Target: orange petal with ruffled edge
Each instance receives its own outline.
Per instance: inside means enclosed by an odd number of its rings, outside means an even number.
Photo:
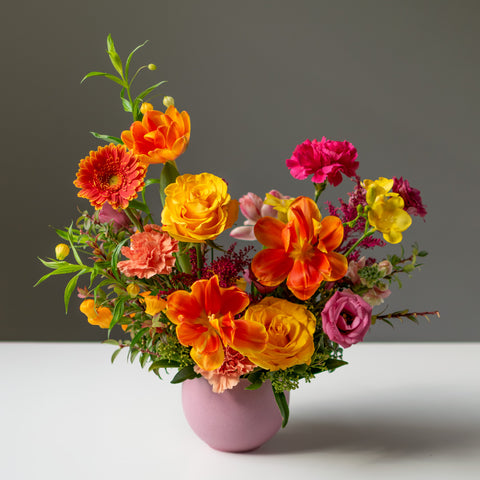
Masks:
[[[315,292],[324,278],[324,272],[330,270],[330,265],[325,255],[319,251],[316,251],[308,261],[296,260],[287,278],[287,286],[298,299],[305,300],[311,297]]]
[[[326,281],[335,281],[340,279],[344,277],[348,269],[348,262],[346,257],[336,252],[331,252],[326,255],[331,268],[330,274],[324,274],[324,276]]]
[[[278,285],[284,281],[293,266],[294,261],[287,255],[283,249],[266,249],[257,253],[253,259],[251,265],[252,271],[259,282],[266,286],[274,286]]]
[[[259,242],[263,245],[268,248],[277,249],[283,249],[282,232],[285,227],[284,223],[272,217],[261,217],[256,223],[254,228],[254,232],[255,236]]]
[[[336,249],[342,243],[344,234],[344,230],[343,225],[341,221],[338,217],[332,216],[326,216],[321,222],[318,228],[318,248],[322,251],[326,253]]]
[[[202,352],[196,349],[197,348],[192,348],[190,354],[192,358],[198,366],[204,370],[211,371],[221,367],[223,363],[224,359],[224,351],[221,347],[216,350],[206,351]]]
[[[203,305],[199,303],[197,299],[186,291],[180,290],[170,294],[167,299],[167,308],[166,315],[173,323],[178,324],[186,320],[195,320],[200,317],[203,311]]]

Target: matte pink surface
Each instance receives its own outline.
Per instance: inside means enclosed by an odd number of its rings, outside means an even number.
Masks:
[[[241,452],[256,449],[276,434],[281,427],[282,418],[275,400],[270,382],[264,383],[258,390],[244,390],[251,383],[247,380],[241,379],[237,386],[220,394],[212,392],[212,388],[206,380],[202,378],[184,381],[182,388],[182,400],[184,412],[189,425],[198,436],[211,447],[217,450],[229,452]],[[289,399],[289,392],[286,392],[287,402]]]

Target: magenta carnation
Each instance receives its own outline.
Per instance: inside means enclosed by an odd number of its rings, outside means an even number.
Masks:
[[[321,314],[323,329],[328,338],[345,348],[362,341],[371,324],[371,318],[372,308],[364,299],[348,290],[343,291],[336,291],[332,297],[327,302]]]
[[[327,180],[331,185],[336,186],[342,182],[342,173],[349,178],[356,177],[356,171],[360,163],[356,161],[357,155],[357,150],[349,141],[339,141],[327,140],[324,136],[320,142],[316,140],[311,141],[308,139],[296,147],[291,158],[286,160],[286,164],[289,169],[292,176],[297,179],[304,179],[311,175],[313,183],[322,183]]]
[[[393,177],[394,183],[392,190],[394,193],[398,193],[404,201],[405,206],[404,207],[405,211],[410,215],[419,216],[423,218],[427,213],[425,205],[423,205],[421,196],[419,190],[411,187],[408,180],[404,180],[401,176],[400,178]]]
[[[117,266],[121,273],[129,277],[150,278],[157,274],[169,274],[175,262],[175,258],[172,254],[178,251],[178,242],[164,232],[159,225],[149,224],[144,227],[144,232],[138,232],[132,235],[130,247],[123,247],[121,250],[122,254],[129,259],[118,263]]]

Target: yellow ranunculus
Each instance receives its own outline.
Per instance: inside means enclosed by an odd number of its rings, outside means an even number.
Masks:
[[[363,184],[366,189],[366,200],[369,207],[368,218],[370,225],[382,233],[385,241],[394,244],[401,242],[403,237],[402,232],[409,228],[412,222],[410,215],[404,209],[404,201],[398,193],[390,192],[393,185],[393,179],[389,179],[382,177],[374,181],[370,180],[364,180]]]
[[[93,299],[85,299],[80,306],[80,311],[86,315],[89,323],[93,325],[97,325],[101,328],[105,329],[109,328],[113,315],[108,307],[96,307]]]
[[[273,371],[283,369],[302,364],[310,364],[314,349],[313,337],[316,321],[315,317],[304,305],[292,303],[286,300],[272,297],[266,297],[261,302],[248,308],[245,315],[245,320],[259,322],[265,326],[268,336],[267,344],[264,350],[248,355],[249,359],[258,366]]]
[[[168,185],[165,189],[166,199],[164,208],[162,212],[162,228],[175,239],[186,242],[201,243],[215,238],[226,229],[231,227],[237,219],[239,207],[237,200],[233,200],[227,192],[227,184],[220,178],[210,173],[203,173],[196,175],[187,174],[177,177],[175,182]]]

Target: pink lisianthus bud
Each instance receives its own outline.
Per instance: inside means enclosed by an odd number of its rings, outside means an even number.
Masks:
[[[385,286],[376,286],[372,288],[365,294],[361,297],[370,305],[372,306],[377,306],[383,303],[385,298],[390,297],[391,291]]]
[[[256,238],[254,234],[254,226],[259,219],[266,216],[277,218],[278,213],[274,206],[266,204],[267,203],[254,193],[250,192],[239,199],[240,210],[245,217],[244,225],[233,229],[230,233],[231,237],[241,240],[254,241]],[[272,190],[267,193],[276,198],[281,199],[290,198],[284,196],[276,190]]]
[[[372,308],[364,299],[348,290],[343,291],[336,291],[332,297],[327,302],[321,314],[323,329],[328,338],[345,348],[362,341],[371,324],[371,318]]]
[[[392,264],[387,260],[383,260],[385,261],[381,261],[378,265],[378,269],[382,274],[384,277],[391,274],[393,270]]]
[[[123,210],[116,210],[107,202],[105,202],[100,210],[98,214],[98,218],[100,222],[105,223],[112,223],[115,232],[117,232],[121,229],[127,229],[131,224],[130,220]]]

